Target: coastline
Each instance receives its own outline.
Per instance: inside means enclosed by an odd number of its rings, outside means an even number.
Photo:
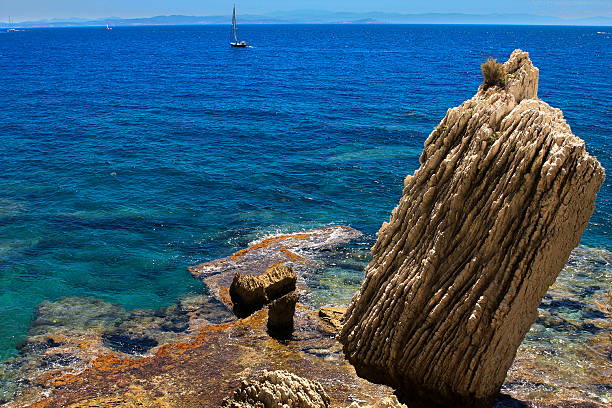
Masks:
[[[339,243],[320,252],[272,245],[294,234],[309,235],[286,225],[320,225],[335,219],[350,225],[355,219],[372,229],[366,219],[378,222],[388,214],[385,200],[399,192],[388,187],[405,175],[406,163],[419,160],[411,139],[396,152],[394,146],[384,145],[398,129],[375,128],[382,136],[360,145],[351,143],[362,135],[357,127],[349,127],[349,144],[344,151],[324,145],[306,151],[307,158],[289,159],[317,139],[311,123],[290,128],[287,139],[282,125],[279,148],[255,154],[260,147],[278,143],[269,132],[261,132],[264,142],[251,140],[239,131],[239,142],[228,138],[213,146],[196,132],[184,138],[193,152],[201,148],[206,154],[186,161],[183,150],[166,163],[153,163],[164,156],[143,150],[144,166],[138,169],[130,146],[148,139],[132,139],[120,133],[110,142],[112,152],[130,153],[130,159],[117,167],[112,155],[96,160],[96,168],[85,182],[65,172],[66,167],[65,157],[79,157],[73,146],[37,139],[35,149],[47,142],[60,152],[60,187],[56,193],[53,176],[47,190],[74,201],[76,210],[42,211],[43,227],[36,231],[34,200],[48,200],[26,182],[13,182],[15,201],[3,203],[5,236],[25,225],[38,233],[39,239],[7,241],[7,259],[21,268],[11,291],[23,280],[29,292],[46,285],[47,274],[57,281],[76,279],[75,291],[89,290],[87,297],[45,295],[56,301],[39,304],[27,341],[20,345],[21,354],[2,365],[3,382],[11,387],[30,387],[31,394],[52,392],[46,404],[81,407],[78,397],[89,398],[91,404],[122,402],[110,393],[117,392],[134,403],[169,404],[170,390],[162,396],[151,391],[161,381],[179,378],[188,395],[181,403],[194,404],[208,386],[202,379],[199,390],[188,390],[189,378],[209,360],[234,363],[237,354],[220,355],[224,339],[231,338],[236,351],[248,343],[247,359],[256,355],[263,342],[271,357],[279,352],[291,361],[277,360],[274,366],[259,365],[260,370],[291,366],[307,377],[309,371],[299,365],[303,362],[310,368],[336,360],[344,390],[336,396],[339,405],[350,402],[350,384],[357,380],[340,356],[331,330],[315,316],[320,305],[342,306],[361,284],[364,264],[369,260],[364,244]],[[593,406],[610,402],[609,374],[610,333],[610,272],[612,261],[609,249],[581,247],[574,250],[559,279],[540,304],[538,320],[524,341],[503,390],[517,399],[509,402],[569,407],[581,400]],[[298,273],[298,288],[304,292],[304,306],[298,306],[297,326],[303,336],[292,343],[274,342],[265,331],[266,311],[239,321],[224,308],[232,271],[251,254],[257,272],[278,262],[290,262]],[[177,269],[159,281],[166,284],[148,286],[170,257],[182,268],[203,260],[216,258],[208,264],[220,268],[191,267],[192,275],[205,281],[207,290],[194,283],[198,294],[209,290],[212,295],[181,297],[172,304]],[[594,232],[583,241],[607,244],[610,183],[603,187],[596,221],[588,227]],[[142,300],[137,309],[95,299],[106,290],[118,292],[124,287],[139,289]],[[106,200],[96,209],[91,197],[100,198],[99,189],[113,193],[128,191],[132,201],[155,202],[153,213],[132,207],[123,214],[125,198]],[[244,121],[270,114],[275,122],[286,113],[270,108],[244,114]],[[252,373],[244,361],[245,365],[222,375],[232,384]],[[167,184],[154,176],[153,194],[147,196],[145,183],[161,169],[170,169]],[[114,377],[120,385],[100,398],[106,374]],[[156,310],[141,293],[165,299],[164,307]],[[594,148],[607,161],[605,132],[596,136],[605,140]],[[340,146],[326,120],[322,136]],[[157,153],[161,144],[174,142],[165,134],[150,145]],[[194,171],[194,163],[210,159],[214,168]],[[217,170],[213,162],[236,160],[226,171]],[[180,363],[186,354],[196,355],[191,370]],[[268,237],[267,232],[279,225],[289,233]],[[91,394],[80,395],[78,387],[91,381]],[[214,390],[216,402],[231,387]],[[389,393],[371,385],[373,397]],[[301,133],[309,136],[292,145],[291,138]],[[239,250],[241,244],[261,235],[267,235]],[[125,263],[126,252],[136,260],[133,267]],[[175,216],[184,202],[188,202],[186,213]],[[335,87],[330,91],[336,97],[346,91]],[[66,268],[66,275],[53,275],[58,267]],[[259,249],[273,249],[274,254],[258,254]],[[19,164],[7,179],[23,171]],[[577,129],[588,129],[589,124],[577,122]],[[120,371],[128,368],[130,379],[122,377]],[[226,200],[229,195],[237,202],[235,208]],[[130,387],[134,384],[145,384],[146,390]],[[180,98],[195,98],[191,93],[181,93]],[[587,115],[591,112],[575,110],[571,114]],[[380,150],[370,148],[378,143],[384,144]],[[312,254],[317,262],[304,262]],[[605,99],[599,109],[606,112]],[[333,379],[322,379],[330,387]],[[80,258],[94,261],[79,264]],[[124,245],[107,245],[116,240]],[[180,196],[186,185],[188,194]]]
[[[195,401],[206,401],[206,406],[217,406],[244,378],[266,369],[289,369],[299,375],[321,382],[337,407],[352,403],[371,404],[393,392],[390,388],[375,385],[357,377],[354,370],[342,355],[340,345],[334,338],[337,328],[318,317],[319,312],[306,304],[298,307],[295,335],[287,341],[272,340],[266,332],[267,309],[262,310],[247,318],[236,320],[223,303],[228,301],[221,293],[216,296],[194,296],[179,300],[177,304],[164,310],[127,312],[119,307],[93,299],[69,298],[41,305],[28,340],[22,346],[21,356],[4,362],[4,378],[14,380],[12,391],[21,396],[15,400],[4,395],[6,408],[45,407],[86,407],[101,403],[146,404],[157,407],[174,406],[198,406]],[[605,308],[605,291],[594,289],[591,281],[581,281],[581,286],[575,286],[580,262],[603,269],[590,277],[605,276],[612,260],[612,252],[579,247],[575,250],[559,280],[549,291],[540,309],[540,317],[521,346],[503,388],[496,407],[508,407],[521,401],[527,407],[571,407],[578,403],[586,407],[603,407],[611,398],[605,387],[607,355],[612,345],[605,334],[610,328],[610,310]],[[321,258],[316,255],[317,249],[296,249],[301,259],[289,256],[287,262],[301,264],[300,279],[320,266]],[[221,259],[208,262],[216,270],[201,277],[232,274],[237,266]],[[345,245],[359,235],[346,228],[348,234],[316,248],[322,249]],[[263,242],[282,242],[292,235],[282,234],[253,242],[250,250],[261,248]],[[279,262],[271,251],[254,257],[260,262]],[[590,289],[594,296],[588,304],[575,294]],[[28,377],[29,387],[19,389],[20,375]],[[574,321],[576,311],[589,315],[591,319],[578,318]],[[191,270],[197,278],[206,265]],[[565,337],[568,342],[561,352],[559,340]],[[306,231],[294,235],[303,238],[312,232]],[[99,322],[102,315],[107,316],[105,326]],[[172,381],[160,382],[160,378],[171,377]],[[302,256],[312,259],[303,265]],[[304,294],[311,290],[303,283]],[[96,326],[87,326],[90,321],[97,321]]]

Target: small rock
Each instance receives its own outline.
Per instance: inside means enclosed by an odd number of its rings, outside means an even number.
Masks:
[[[272,407],[295,408],[330,408],[331,401],[320,383],[303,378],[286,371],[280,370],[276,371],[264,371],[259,379],[243,381],[239,388],[234,392],[233,396],[224,400],[221,407],[226,408],[257,408]]]
[[[358,405],[358,404],[354,402],[347,408],[407,408],[406,405],[402,404],[398,401],[396,396],[392,395],[393,396],[388,396],[383,398],[378,401],[373,405],[363,406]]]
[[[334,330],[339,331],[342,327],[342,321],[347,309],[340,307],[322,307],[319,311],[319,318],[329,325],[333,327]]]
[[[297,291],[293,291],[271,302],[269,306],[267,326],[269,333],[276,337],[289,337],[293,331],[294,327],[294,317],[296,304],[299,298],[299,294]]]
[[[236,273],[229,290],[230,296],[234,306],[234,312],[239,316],[247,316],[259,309],[265,304],[286,294],[295,290],[297,277],[294,271],[289,267],[285,265],[276,265],[266,270],[263,274],[256,276],[248,275],[240,273]]]

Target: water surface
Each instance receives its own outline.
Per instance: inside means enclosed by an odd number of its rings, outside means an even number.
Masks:
[[[589,27],[438,26],[382,25],[305,25],[297,26],[241,26],[241,33],[255,48],[239,50],[228,47],[229,27],[214,26],[39,29],[0,34],[0,86],[3,98],[0,111],[0,359],[15,353],[15,345],[25,336],[37,304],[67,296],[94,296],[130,309],[166,307],[184,294],[204,292],[202,285],[187,274],[187,266],[226,255],[265,235],[333,224],[347,224],[366,232],[362,242],[310,280],[316,290],[311,300],[316,305],[344,303],[358,286],[374,235],[400,197],[403,177],[416,169],[425,137],[449,109],[474,95],[481,78],[477,67],[489,54],[504,61],[514,48],[526,49],[540,70],[540,97],[563,111],[573,130],[605,167],[610,169],[612,145],[612,37],[605,28]],[[608,180],[599,194],[596,212],[581,242],[588,248],[612,249],[610,238],[612,188]],[[610,256],[601,258],[609,277]]]

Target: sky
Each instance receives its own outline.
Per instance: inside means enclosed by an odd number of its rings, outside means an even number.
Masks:
[[[278,11],[287,11],[307,9],[362,12],[374,11],[410,13],[422,13],[435,12],[440,13],[455,12],[475,14],[504,13],[526,13],[568,18],[577,18],[597,16],[612,17],[612,0],[511,0],[507,1],[483,0],[430,0],[426,1],[402,0],[268,0],[235,0],[239,13],[250,13],[257,14]],[[233,4],[233,0],[0,0],[0,21],[6,21],[10,15],[15,22],[45,19],[76,17],[82,18],[117,17],[127,18],[174,14],[201,15],[228,14]]]

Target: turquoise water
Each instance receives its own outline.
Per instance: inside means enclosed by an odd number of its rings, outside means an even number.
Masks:
[[[25,335],[38,303],[68,296],[93,296],[132,309],[165,307],[181,296],[206,290],[185,271],[187,266],[226,255],[264,235],[343,223],[361,229],[366,235],[343,259],[313,277],[314,304],[344,303],[358,285],[375,233],[400,198],[403,178],[416,169],[424,139],[448,109],[473,96],[480,81],[478,66],[489,54],[503,61],[515,47],[527,50],[540,70],[540,98],[563,110],[570,125],[607,169],[612,163],[612,88],[612,36],[608,28],[582,27],[402,26],[244,26],[241,32],[256,48],[238,51],[228,47],[226,26],[172,27],[38,29],[0,35],[0,88],[4,97],[0,109],[0,320],[0,359],[15,353],[15,346]],[[612,188],[608,180],[599,194],[596,213],[584,236],[583,246],[611,250]]]

